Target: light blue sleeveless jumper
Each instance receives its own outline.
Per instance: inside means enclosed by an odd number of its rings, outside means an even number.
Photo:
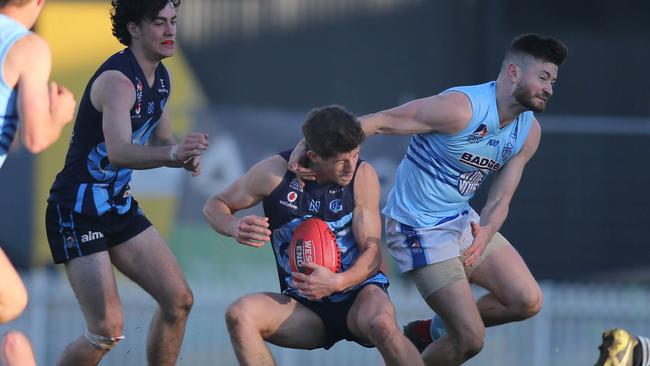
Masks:
[[[473,197],[476,190],[489,174],[498,170],[513,156],[521,150],[526,140],[534,118],[533,113],[528,111],[520,114],[514,121],[500,129],[496,98],[496,85],[495,81],[484,84],[451,88],[442,93],[463,92],[469,99],[472,106],[472,117],[467,127],[461,132],[451,135],[439,133],[419,134],[413,136],[406,153],[398,168],[394,186],[389,194],[386,206],[382,213],[400,223],[416,228],[431,227],[454,218],[469,209],[468,201]]]

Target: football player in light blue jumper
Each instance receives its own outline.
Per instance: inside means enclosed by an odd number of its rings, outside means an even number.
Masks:
[[[405,327],[405,333],[421,351],[427,365],[459,365],[481,351],[486,327],[527,319],[540,311],[542,299],[541,290],[519,254],[498,231],[507,216],[509,204],[521,178],[525,166],[537,149],[542,131],[533,113],[543,112],[552,93],[559,66],[567,56],[567,48],[562,42],[535,34],[524,34],[515,38],[505,56],[497,80],[478,85],[451,88],[440,94],[412,101],[398,107],[362,117],[361,121],[365,134],[413,135],[406,153],[398,168],[395,183],[383,212],[386,217],[387,245],[400,271],[411,277],[427,303],[437,314],[432,320],[412,322]],[[468,204],[477,189],[490,173],[496,173],[480,216]],[[311,171],[297,164],[304,148],[301,141],[292,157],[290,168],[305,178],[310,178]],[[470,282],[487,289],[489,293],[474,302]]]

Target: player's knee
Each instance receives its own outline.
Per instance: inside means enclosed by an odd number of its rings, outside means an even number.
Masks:
[[[250,321],[250,313],[247,309],[248,305],[246,299],[239,299],[233,303],[229,305],[225,313],[225,319],[228,330],[231,336],[232,336],[240,332]]]
[[[166,304],[161,304],[161,308],[165,315],[169,319],[184,319],[188,317],[194,303],[194,297],[192,292],[190,288],[186,286],[181,292],[175,295],[173,301],[171,301]]]
[[[469,359],[478,354],[482,350],[484,343],[485,329],[482,325],[477,327],[462,329],[457,335],[449,334],[451,338],[453,346],[452,348],[453,358],[459,361],[464,361]]]
[[[384,341],[391,339],[397,334],[401,333],[398,327],[394,318],[390,312],[385,311],[378,315],[371,318],[369,326],[370,326],[370,336],[372,340],[376,343]]]
[[[469,359],[480,353],[484,345],[484,333],[478,332],[473,332],[461,338],[456,351],[460,359],[464,361]]]
[[[92,328],[94,333],[109,336],[116,337],[122,335],[124,327],[124,319],[121,313],[117,313],[115,314],[109,315],[104,318],[94,322]]]
[[[518,316],[521,320],[530,318],[535,315],[541,310],[542,304],[542,294],[541,289],[537,288],[530,291],[521,297],[517,303],[515,310]]]

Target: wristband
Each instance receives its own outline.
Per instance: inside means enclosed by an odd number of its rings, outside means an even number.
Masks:
[[[169,156],[171,161],[178,161],[178,152],[177,154],[178,148],[178,144],[171,146],[170,154]]]

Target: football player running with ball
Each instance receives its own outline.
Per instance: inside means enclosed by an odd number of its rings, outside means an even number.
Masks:
[[[258,163],[222,192],[208,199],[204,209],[205,217],[215,231],[234,238],[241,244],[259,248],[270,240],[274,252],[280,284],[281,293],[264,292],[245,295],[229,306],[226,313],[226,321],[235,353],[241,365],[274,365],[273,356],[264,341],[283,347],[303,349],[329,348],[342,338],[369,347],[377,347],[387,365],[423,365],[417,349],[401,332],[395,320],[395,310],[387,295],[388,279],[379,269],[381,261],[380,239],[379,184],[376,172],[371,165],[359,158],[360,145],[365,136],[357,119],[341,107],[333,106],[312,110],[303,126],[307,147],[308,166],[314,170],[316,179],[303,184],[287,167],[291,151],[282,152]],[[310,217],[323,219],[335,234],[341,254],[341,271],[336,273],[313,263],[304,264],[306,269],[312,271],[309,275],[290,271],[289,248],[293,232],[300,223]],[[239,218],[232,214],[262,203],[266,217],[250,215]]]

